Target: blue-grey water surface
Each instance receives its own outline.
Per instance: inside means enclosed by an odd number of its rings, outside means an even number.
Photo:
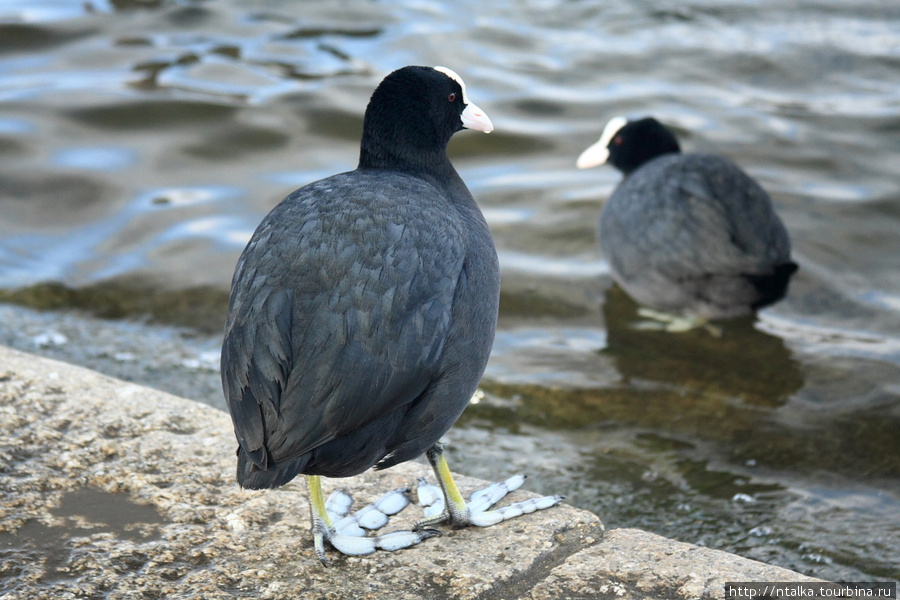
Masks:
[[[900,4],[883,0],[498,1],[307,2],[215,0],[1,0],[0,5],[0,283],[5,299],[54,312],[1,307],[0,342],[86,364],[223,407],[214,364],[233,264],[260,218],[286,194],[304,183],[354,167],[367,97],[385,74],[405,64],[447,65],[464,76],[470,96],[494,120],[495,133],[461,132],[451,143],[451,156],[484,211],[497,243],[504,280],[500,327],[482,392],[449,436],[454,469],[487,479],[524,469],[535,491],[565,493],[572,504],[597,512],[609,527],[635,526],[834,580],[900,579],[900,80]],[[594,241],[594,222],[620,175],[609,167],[577,172],[573,160],[597,138],[608,117],[654,114],[677,130],[686,150],[727,153],[768,188],[792,238],[800,268],[787,299],[753,318],[726,323],[719,338],[702,329],[680,334],[636,330],[636,307],[614,285]],[[126,321],[99,321],[85,312]]]

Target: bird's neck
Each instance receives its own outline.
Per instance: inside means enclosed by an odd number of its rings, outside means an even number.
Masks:
[[[424,151],[420,149],[401,146],[389,149],[379,143],[364,143],[361,149],[358,169],[374,169],[396,171],[420,177],[428,181],[440,189],[448,191],[453,196],[471,197],[467,188],[450,161],[444,147],[438,150]]]

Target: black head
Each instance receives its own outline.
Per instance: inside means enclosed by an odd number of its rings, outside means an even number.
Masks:
[[[583,152],[576,163],[579,168],[587,168],[608,162],[627,175],[649,161],[661,155],[680,152],[680,147],[673,133],[656,119],[649,117],[634,121],[628,121],[621,117],[615,117],[608,122],[599,141]]]
[[[446,160],[446,147],[453,134],[466,127],[486,132],[492,131],[491,121],[477,106],[468,101],[464,82],[455,72],[442,67],[409,66],[397,70],[388,75],[373,92],[364,119],[359,168],[424,168],[436,160]]]

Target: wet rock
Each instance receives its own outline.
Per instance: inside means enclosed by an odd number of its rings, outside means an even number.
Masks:
[[[524,597],[535,600],[549,598],[614,598],[625,600],[644,598],[725,598],[725,584],[743,582],[812,582],[817,580],[777,567],[746,559],[724,552],[680,542],[635,529],[615,529],[605,532],[602,542],[569,557],[554,569]]]
[[[597,516],[565,505],[484,529],[450,530],[409,550],[351,558],[331,552],[329,569],[317,562],[309,533],[307,496],[300,480],[278,490],[242,491],[233,480],[235,443],[228,415],[208,406],[107,377],[88,370],[0,347],[0,592],[5,600],[85,598],[298,598],[484,598],[721,597],[722,581],[751,579],[796,580],[799,575],[720,552],[690,546],[634,530],[605,531]],[[408,485],[429,471],[425,464],[409,463],[389,470],[325,484],[349,488],[360,506],[387,490]],[[407,528],[421,513],[407,508],[388,528]],[[457,481],[465,491],[481,487],[484,482],[461,476]],[[512,500],[527,496],[519,490]]]

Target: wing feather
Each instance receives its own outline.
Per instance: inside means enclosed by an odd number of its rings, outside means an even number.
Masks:
[[[647,167],[654,170],[653,176],[627,179],[616,191],[610,202],[616,202],[615,210],[604,210],[600,225],[600,238],[606,255],[614,258],[616,269],[627,277],[648,273],[663,273],[672,280],[687,280],[706,276],[767,273],[789,256],[789,244],[786,232],[778,219],[764,190],[730,161],[706,155],[677,155],[669,160],[659,159]],[[635,230],[634,223],[642,223],[642,229]]]
[[[431,382],[450,325],[452,304],[465,253],[462,225],[436,202],[415,203],[416,196],[438,193],[431,185],[412,177],[381,177],[353,172],[322,180],[295,192],[265,218],[245,250],[236,269],[222,358],[223,384],[238,440],[256,465],[263,454],[277,463],[297,457],[330,440],[350,432],[391,411],[412,403]],[[446,223],[449,234],[436,235],[425,223],[436,218]]]

